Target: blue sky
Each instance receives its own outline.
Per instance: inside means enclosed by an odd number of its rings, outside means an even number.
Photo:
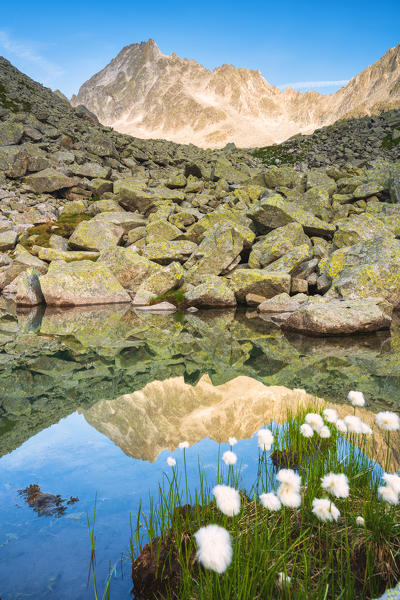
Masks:
[[[347,80],[378,59],[400,41],[400,4],[397,0],[320,2],[253,0],[249,2],[187,1],[102,1],[35,2],[1,0],[0,23],[0,53],[31,77],[54,89],[59,88],[68,96],[77,91],[82,83],[102,68],[126,45],[153,38],[163,53],[175,52],[181,57],[193,58],[210,69],[225,63],[259,70],[269,83],[279,86],[294,83],[297,89],[315,89],[323,93],[330,93],[340,87],[336,82]]]

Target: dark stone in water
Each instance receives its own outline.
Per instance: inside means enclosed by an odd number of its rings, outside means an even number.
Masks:
[[[22,490],[18,490],[18,492],[24,499],[29,506],[40,516],[50,516],[61,517],[66,511],[68,505],[72,505],[79,501],[78,497],[71,497],[67,501],[60,496],[41,492],[40,487],[36,484],[32,484]]]

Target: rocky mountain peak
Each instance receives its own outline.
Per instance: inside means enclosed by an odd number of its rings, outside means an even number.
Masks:
[[[269,84],[258,70],[238,68],[231,64],[224,64],[211,71],[192,59],[182,59],[175,54],[164,55],[151,38],[146,42],[127,46],[101,71],[85,83],[71,101],[73,105],[82,104],[97,115],[101,122],[119,131],[145,138],[163,138],[182,143],[192,143],[204,147],[220,147],[231,141],[240,146],[261,146],[282,141],[297,133],[309,133],[321,126],[349,116],[358,117],[397,107],[400,103],[400,45],[388,50],[382,58],[359,74],[334,94],[322,95],[314,91],[304,93],[289,89],[283,91]]]

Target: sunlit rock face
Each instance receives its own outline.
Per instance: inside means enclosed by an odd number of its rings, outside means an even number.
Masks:
[[[400,106],[400,45],[389,50],[380,60],[368,67],[333,95],[322,95],[316,92],[297,92],[288,87],[284,92],[268,83],[258,71],[224,65],[211,71],[194,61],[180,58],[174,53],[164,56],[153,40],[141,43],[127,46],[102,70],[81,86],[77,96],[72,97],[71,102],[74,106],[82,104],[95,113],[103,124],[111,126],[118,131],[143,138],[163,138],[182,143],[192,143],[202,147],[222,147],[228,142],[233,142],[242,147],[263,146],[282,141],[299,132],[306,133],[347,116],[361,116]]]
[[[331,407],[336,409],[341,418],[354,412],[350,405],[339,405],[325,402],[299,389],[291,390],[282,386],[267,386],[251,377],[241,376],[219,386],[214,386],[207,374],[194,386],[185,383],[182,376],[147,384],[143,389],[116,399],[99,402],[83,413],[89,423],[115,442],[128,455],[153,462],[164,449],[174,451],[181,441],[187,440],[191,445],[207,437],[219,442],[227,442],[230,435],[239,439],[250,438],[260,427],[275,421],[282,424],[289,412],[295,414],[300,407]],[[385,435],[375,427],[374,438],[370,444],[368,452],[371,458],[382,464],[386,457]],[[399,434],[392,437],[393,450],[391,464],[392,469],[397,469],[400,457]],[[375,414],[365,409],[357,409],[357,415],[374,428]]]

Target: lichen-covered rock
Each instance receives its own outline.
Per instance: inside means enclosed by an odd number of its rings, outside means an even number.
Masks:
[[[283,165],[281,166],[272,166],[268,168],[264,175],[265,181],[268,188],[274,188],[283,187],[292,188],[300,184],[301,180],[301,177],[297,171],[292,167],[288,165]]]
[[[75,200],[65,203],[60,212],[60,215],[67,216],[71,216],[85,213],[87,208],[87,202],[81,199],[79,200]]]
[[[257,310],[262,313],[272,313],[293,312],[299,308],[301,304],[291,297],[286,293],[282,293],[277,295],[270,299],[266,300],[259,304]]]
[[[335,223],[338,228],[335,233],[333,239],[334,244],[339,248],[356,244],[361,240],[365,241],[379,237],[389,236],[392,235],[391,228],[383,223],[379,218],[367,213],[357,215],[352,215],[345,219],[341,219]]]
[[[211,175],[211,179],[214,181],[218,181],[219,179],[223,179],[231,184],[237,184],[242,183],[249,178],[249,172],[244,172],[234,168],[231,162],[226,158],[220,157],[216,162],[212,170]]]
[[[24,129],[22,124],[8,120],[3,123],[0,123],[0,146],[8,146],[15,145],[19,143],[23,135]]]
[[[183,173],[175,175],[169,178],[165,186],[171,189],[177,189],[184,188],[186,185],[187,180]]]
[[[169,263],[174,261],[185,262],[196,250],[198,246],[194,243],[186,240],[174,241],[162,240],[158,242],[152,242],[146,245],[143,250],[143,255],[149,259],[163,265],[169,264]]]
[[[122,237],[124,232],[123,228],[108,222],[98,219],[99,215],[89,221],[82,221],[75,230],[69,240],[70,247],[74,249],[79,249],[99,251],[110,247],[114,247],[118,245]],[[113,213],[104,213],[108,215]]]
[[[41,289],[39,279],[41,273],[34,269],[28,269],[18,278],[17,291],[15,300],[18,306],[34,306],[44,303],[44,298]]]
[[[0,251],[4,251],[9,250],[14,248],[16,244],[18,239],[18,235],[16,231],[11,230],[7,230],[7,231],[0,232]]]
[[[105,198],[89,203],[87,209],[87,213],[93,216],[103,213],[114,212],[124,212],[117,201],[114,199],[109,198]],[[134,216],[139,216],[138,214]],[[94,180],[93,179],[92,184]]]
[[[68,263],[61,261],[53,261],[50,266],[48,273],[39,278],[41,289],[47,305],[66,306],[118,303],[130,302],[130,296],[111,272],[104,264],[96,263],[89,261],[79,261]]]
[[[73,175],[77,175],[82,177],[86,177],[91,179],[98,178],[105,180],[107,180],[111,172],[111,167],[104,167],[97,163],[91,162],[86,163],[77,165],[78,164],[72,165],[69,169]]]
[[[174,262],[169,265],[152,274],[140,285],[134,298],[134,304],[148,304],[153,298],[178,288],[182,285],[184,276],[184,269],[178,262]]]
[[[1,147],[0,145],[0,171],[3,171],[9,178],[18,178],[24,176],[28,167],[28,156],[25,150],[20,146],[7,146]]]
[[[253,245],[249,258],[248,263],[251,268],[263,268],[277,260],[287,252],[295,247],[306,243],[310,244],[309,238],[305,234],[302,226],[298,223],[293,222],[273,230]]]
[[[181,230],[170,222],[163,219],[157,220],[152,220],[146,227],[148,241],[151,243],[154,242],[158,242],[164,240],[173,240],[182,235]]]
[[[85,260],[96,260],[99,256],[99,252],[83,251],[73,251],[50,248],[34,246],[34,249],[38,256],[41,260],[50,262],[54,260],[62,260],[66,262],[71,262]]]
[[[282,324],[284,328],[314,335],[340,335],[376,331],[390,328],[392,308],[383,298],[370,298],[351,300],[331,300],[321,299],[304,304],[297,310]]]
[[[365,198],[375,195],[381,192],[385,189],[383,185],[378,182],[371,181],[366,183],[363,183],[355,188],[353,192],[353,197],[358,199]]]
[[[315,216],[311,213],[305,211],[286,200],[277,193],[271,196],[263,198],[249,209],[247,215],[258,225],[271,229],[284,226],[292,222],[297,222],[301,224],[305,232],[310,235],[331,236],[335,230],[335,226],[323,221]]]
[[[143,226],[146,222],[143,216],[135,213],[125,212],[120,210],[118,211],[109,211],[103,212],[96,214],[92,221],[95,223],[112,224],[122,229],[126,234],[133,229]]]
[[[25,177],[25,182],[35,193],[53,192],[65,188],[71,188],[79,184],[79,178],[75,177],[69,177],[53,168],[48,168]]]
[[[216,226],[223,228],[229,225],[237,231],[243,239],[244,248],[250,248],[255,238],[255,234],[250,227],[251,221],[242,212],[224,207],[219,207],[218,209],[206,215],[190,227],[187,231],[185,237],[191,241],[198,243],[202,240],[207,231]]]
[[[289,250],[285,255],[268,265],[267,270],[271,272],[283,272],[291,274],[295,272],[296,270],[303,262],[308,261],[313,258],[313,250],[311,246],[306,243]]]
[[[328,293],[329,296],[339,295],[347,299],[362,298],[373,296],[383,297],[395,307],[400,305],[400,241],[392,237],[378,238],[336,250],[326,262],[323,268],[324,274],[332,280],[332,285]]]
[[[129,210],[138,210],[143,213],[153,206],[157,200],[171,200],[179,203],[185,199],[185,194],[180,191],[167,188],[151,188],[147,189],[144,182],[140,180],[117,180],[114,184],[114,193],[119,194],[119,200],[121,205]]]
[[[239,303],[244,303],[247,293],[256,294],[268,299],[283,292],[290,293],[290,289],[291,277],[286,273],[272,273],[267,270],[251,269],[236,269],[230,280],[230,286],[234,293]]]
[[[151,275],[161,270],[160,266],[152,262],[147,258],[138,254],[133,248],[127,248],[117,247],[115,248],[109,248],[101,252],[97,262],[106,266],[113,274],[125,289],[136,292],[141,284]]]
[[[193,287],[185,293],[185,300],[191,305],[198,307],[231,307],[236,305],[236,300],[234,292],[230,288],[224,278],[213,275],[206,275],[202,277],[202,282],[198,285]]]
[[[188,270],[188,277],[194,283],[198,276],[208,274],[219,275],[225,271],[239,255],[243,248],[243,238],[234,227],[227,225],[224,227],[215,226],[208,230],[202,241],[190,257],[185,265]]]

